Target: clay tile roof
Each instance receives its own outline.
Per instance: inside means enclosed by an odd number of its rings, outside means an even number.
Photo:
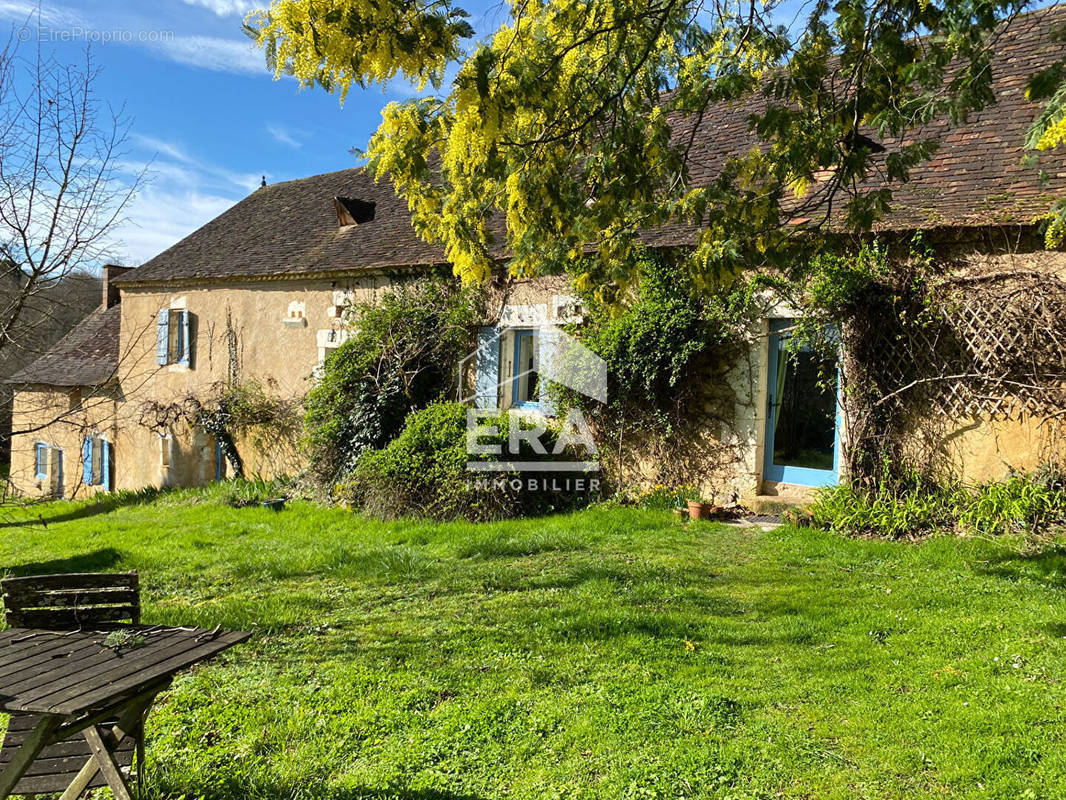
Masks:
[[[119,283],[331,272],[445,263],[444,250],[421,240],[413,229],[405,200],[397,197],[388,181],[377,182],[359,167],[263,187],[142,266],[116,279]],[[339,226],[334,198],[344,198],[374,205],[373,220],[357,225]]]
[[[115,280],[122,283],[340,272],[445,263],[442,248],[422,241],[412,227],[405,202],[396,197],[388,182],[376,182],[360,169],[350,169],[264,187],[139,268]],[[1061,42],[1051,41],[1051,29],[1066,23],[1066,8],[1050,8],[1021,15],[998,39],[992,65],[996,103],[956,127],[943,120],[915,133],[914,138],[938,137],[941,145],[932,159],[912,172],[910,183],[894,186],[893,211],[876,225],[883,231],[1032,223],[1047,212],[1054,198],[1066,192],[1066,147],[1040,153],[1038,165],[1023,164],[1022,141],[1040,108],[1023,97],[1029,75],[1063,56]],[[715,178],[727,158],[750,149],[758,140],[749,130],[748,118],[757,100],[709,108],[699,125],[688,164],[692,186],[706,185]],[[339,228],[334,199],[340,197],[375,204],[373,221]],[[675,224],[646,233],[645,239],[651,246],[675,246],[693,242],[696,228]],[[674,135],[687,137],[695,120],[678,120]],[[882,142],[890,152],[897,142]]]
[[[5,382],[13,384],[39,384],[70,387],[99,385],[107,383],[115,377],[118,365],[120,318],[120,305],[106,309],[100,308],[90,314],[45,354]]]

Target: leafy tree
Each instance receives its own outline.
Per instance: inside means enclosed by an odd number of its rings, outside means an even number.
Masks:
[[[933,141],[896,142],[883,157],[875,138],[897,137],[942,114],[958,118],[991,102],[988,33],[1022,9],[1026,0],[844,0],[809,4],[807,17],[786,28],[782,0],[510,0],[510,21],[465,52],[458,45],[466,34],[461,12],[443,3],[423,4],[394,0],[275,0],[270,9],[250,16],[248,26],[277,68],[342,95],[352,83],[386,80],[399,72],[420,83],[441,79],[449,62],[455,61],[455,76],[440,94],[388,105],[367,152],[372,171],[390,178],[410,206],[417,229],[426,239],[442,242],[457,273],[467,280],[483,280],[505,245],[514,274],[531,275],[571,261],[591,243],[597,251],[585,281],[609,292],[628,281],[639,230],[674,221],[697,225],[698,243],[686,263],[699,287],[714,284],[748,265],[789,263],[793,243],[826,226],[831,212],[853,230],[866,230],[891,203],[891,187],[863,183],[875,168],[892,183],[932,155]],[[747,118],[759,144],[724,161],[716,177],[700,182],[689,173],[693,126],[712,104],[728,103]]]
[[[1066,57],[1033,76],[1030,80],[1026,95],[1032,100],[1047,100],[1046,105],[1030,129],[1026,144],[1028,149],[1047,150],[1066,143]],[[1066,199],[1059,199],[1051,209],[1046,235],[1047,247],[1059,247],[1066,241]],[[1066,44],[1066,25],[1055,32],[1055,40]]]

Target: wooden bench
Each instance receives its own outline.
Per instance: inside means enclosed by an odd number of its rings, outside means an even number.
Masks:
[[[104,630],[124,624],[140,624],[139,575],[134,571],[126,573],[80,573],[11,578],[0,581],[8,628],[33,628],[59,631]],[[46,747],[12,790],[12,794],[63,793],[94,755],[82,733],[76,733],[70,737]],[[0,772],[10,762],[19,748],[43,718],[36,714],[12,714],[0,752]],[[124,770],[131,771],[136,753],[139,773],[143,766],[143,729],[139,727],[125,738],[114,752],[115,760]],[[108,785],[104,775],[97,772],[85,788]],[[104,720],[101,724],[113,726],[117,720]]]

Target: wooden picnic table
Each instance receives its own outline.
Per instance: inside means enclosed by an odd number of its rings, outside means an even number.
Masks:
[[[143,721],[155,697],[170,685],[176,673],[248,639],[249,633],[159,626],[123,625],[104,630],[59,631],[19,628],[0,631],[0,712],[11,714],[11,734],[19,732],[18,720],[33,720],[32,726],[25,726],[19,747],[0,764],[0,800],[7,798],[22,776],[70,773],[71,764],[34,764],[42,749],[82,732],[93,754],[64,792],[61,800],[75,800],[101,773],[117,800],[130,800],[130,790],[114,755]],[[117,719],[117,724],[101,726],[103,722]],[[46,761],[62,762],[62,758],[51,758]]]

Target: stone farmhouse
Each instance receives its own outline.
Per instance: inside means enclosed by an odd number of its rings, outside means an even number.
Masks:
[[[302,398],[314,381],[316,369],[348,336],[342,318],[347,302],[372,301],[396,281],[445,265],[441,249],[418,238],[404,203],[386,182],[377,183],[357,168],[261,187],[211,222],[138,268],[106,268],[102,306],[42,358],[15,376],[14,428],[10,482],[24,495],[76,497],[100,491],[203,484],[226,476],[226,465],[212,436],[187,422],[149,413],[185,398],[205,398],[229,382],[253,379],[279,397]],[[876,233],[902,241],[922,230],[944,268],[966,285],[1002,284],[999,294],[973,293],[949,310],[971,370],[982,370],[982,384],[946,381],[927,412],[944,417],[938,445],[957,476],[971,481],[1001,478],[1011,469],[1031,468],[1062,451],[1053,403],[1044,388],[1027,387],[997,368],[1033,323],[1062,327],[1048,303],[1030,292],[1013,290],[1012,276],[1037,276],[1036,286],[1047,288],[1066,278],[1066,253],[1045,251],[1038,226],[1055,198],[1066,192],[1066,152],[1041,153],[1038,165],[1023,157],[1022,142],[1039,109],[1024,94],[1028,75],[1062,56],[1062,44],[1049,36],[1066,12],[1036,11],[1020,19],[998,40],[993,64],[996,104],[956,126],[942,121],[931,129],[941,142],[937,153],[894,193],[893,212],[879,222]],[[706,433],[737,456],[689,477],[695,483],[715,483],[744,498],[833,483],[839,476],[841,438],[848,436],[830,395],[816,387],[810,365],[785,353],[791,309],[767,296],[763,316],[751,330],[747,349],[708,392],[725,424]],[[544,328],[574,319],[574,302],[563,279],[546,278],[509,282],[499,312],[485,321],[482,338],[499,348],[473,365],[476,385],[509,386],[489,403],[537,408],[536,389],[508,382],[526,364],[536,365]],[[714,108],[700,121],[688,169],[694,184],[712,180],[724,159],[753,144],[743,107]],[[299,452],[292,441],[242,442],[246,471],[267,477],[300,469]],[[676,225],[646,234],[652,248],[682,247],[692,242],[693,229]],[[905,374],[917,351],[887,349],[884,364]],[[681,120],[677,130],[687,136],[693,122]],[[1065,353],[1057,375],[1066,382]]]

